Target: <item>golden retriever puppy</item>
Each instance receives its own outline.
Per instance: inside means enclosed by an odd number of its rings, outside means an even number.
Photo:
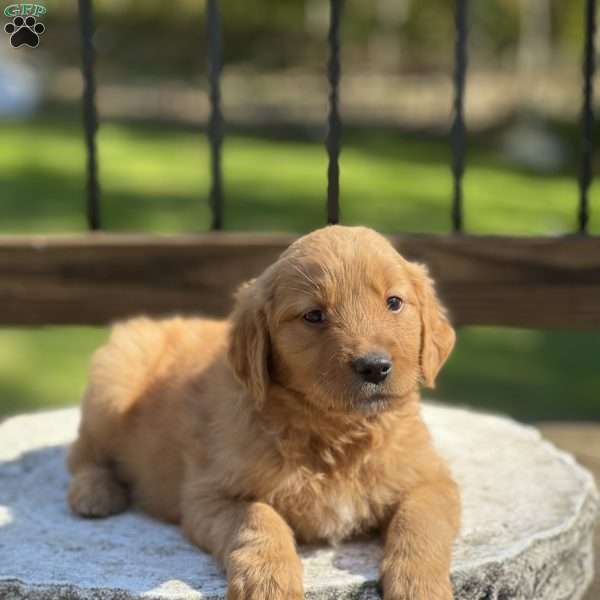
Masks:
[[[449,573],[452,544],[459,526],[459,494],[444,462],[435,451],[419,413],[419,384],[432,385],[456,338],[425,269],[402,258],[384,238],[368,228],[329,226],[298,239],[259,277],[241,286],[229,321],[175,318],[160,320],[138,318],[115,326],[109,342],[94,354],[78,437],[69,454],[72,477],[67,499],[73,511],[86,517],[103,517],[124,510],[131,500],[158,518],[180,523],[189,540],[216,557],[227,573],[229,600],[295,600],[303,598],[302,566],[295,548],[296,542],[336,541],[364,532],[379,530],[385,543],[381,574],[385,600],[451,600]]]

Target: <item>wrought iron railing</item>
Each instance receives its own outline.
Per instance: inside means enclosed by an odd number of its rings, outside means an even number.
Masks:
[[[224,132],[221,104],[220,78],[222,69],[222,42],[219,0],[206,0],[206,18],[208,45],[208,70],[210,109],[208,128],[211,162],[211,182],[209,200],[212,213],[212,230],[224,229],[224,201],[221,151]],[[469,0],[455,0],[455,42],[453,84],[454,88],[453,115],[450,139],[452,154],[451,164],[453,179],[451,214],[452,230],[460,234],[464,229],[462,181],[465,167],[466,130],[465,125],[465,91],[468,57],[468,16]],[[95,136],[98,128],[93,45],[93,11],[92,0],[79,0],[81,34],[82,38],[82,67],[84,82],[83,104],[84,126],[87,151],[87,207],[88,225],[91,230],[101,229],[100,194],[97,173],[97,158]],[[339,87],[341,72],[340,47],[340,29],[342,18],[343,0],[330,0],[328,80],[329,84],[329,107],[326,145],[328,156],[326,208],[327,223],[337,223],[339,219],[340,192],[339,181],[339,160],[342,126],[339,108]],[[585,32],[583,70],[583,101],[581,134],[582,146],[579,174],[579,193],[578,232],[586,234],[589,217],[589,190],[592,179],[593,127],[593,82],[595,67],[596,0],[585,0]]]

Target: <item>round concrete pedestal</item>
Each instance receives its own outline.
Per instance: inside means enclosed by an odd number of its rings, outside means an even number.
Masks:
[[[575,600],[581,598],[592,577],[592,535],[598,512],[598,496],[591,476],[568,456],[541,439],[537,432],[506,419],[443,407],[425,406],[423,411],[440,451],[446,456],[463,493],[463,528],[454,550],[452,577],[457,600]],[[223,599],[226,588],[224,578],[211,558],[186,542],[177,527],[161,524],[133,511],[104,520],[82,520],[70,514],[64,501],[68,478],[64,465],[65,445],[74,438],[78,420],[78,410],[70,409],[8,419],[0,427],[0,599],[5,600],[46,600]],[[346,543],[336,547],[301,547],[304,565],[306,597],[316,599],[342,598],[363,599],[379,598],[376,581],[381,550],[377,540]]]

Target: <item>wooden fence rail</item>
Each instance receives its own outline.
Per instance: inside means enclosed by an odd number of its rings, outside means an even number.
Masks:
[[[242,281],[256,275],[276,258],[295,237],[287,234],[249,234],[221,232],[186,236],[131,235],[98,233],[66,236],[0,236],[0,325],[101,324],[136,314],[198,313],[216,316],[226,315],[231,308],[233,291]],[[600,237],[523,238],[421,235],[390,237],[401,254],[428,264],[437,282],[440,293],[457,325],[494,325],[529,327],[600,328]]]

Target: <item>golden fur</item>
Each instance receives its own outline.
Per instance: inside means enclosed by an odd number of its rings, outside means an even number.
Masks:
[[[451,600],[449,569],[452,543],[459,526],[459,494],[445,464],[434,449],[419,413],[419,383],[433,386],[436,374],[452,349],[455,337],[424,267],[404,260],[382,236],[367,228],[330,226],[299,239],[260,276],[240,288],[230,321],[175,318],[160,320],[137,318],[115,326],[109,342],[95,353],[83,403],[80,433],[68,457],[72,477],[68,498],[72,510],[84,516],[101,517],[124,510],[131,500],[156,517],[180,523],[190,540],[216,557],[227,571],[229,600],[295,600],[303,597],[302,568],[295,549],[295,542],[336,541],[361,532],[380,530],[385,543],[381,574],[385,600]],[[375,349],[389,353],[394,368],[383,384],[364,384],[350,366],[351,360]],[[324,310],[326,323],[310,324],[302,316],[314,309]],[[385,302],[391,295],[403,299],[402,309],[394,313]]]

